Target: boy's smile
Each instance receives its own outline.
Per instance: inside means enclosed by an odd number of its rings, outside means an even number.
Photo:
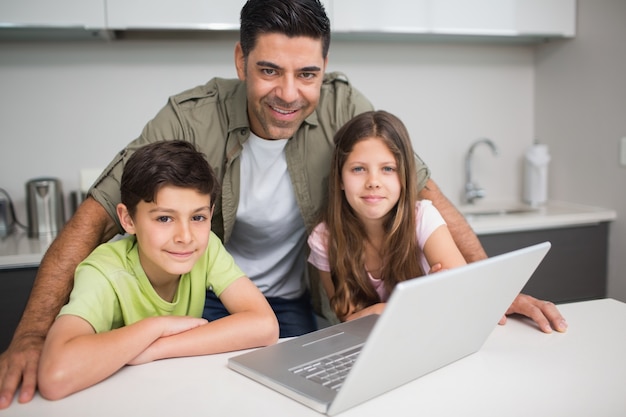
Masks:
[[[212,209],[209,195],[200,194],[196,190],[165,185],[157,193],[154,202],[149,203],[144,201],[138,203],[133,219],[127,216],[122,222],[127,232],[135,234],[137,239],[139,256],[142,268],[155,288],[172,283],[177,283],[180,275],[191,271],[195,263],[204,253],[207,247],[210,234]]]

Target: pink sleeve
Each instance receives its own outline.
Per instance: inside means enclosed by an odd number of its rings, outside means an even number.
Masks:
[[[308,239],[308,244],[310,248],[310,254],[308,258],[308,262],[315,266],[318,270],[323,271],[330,272],[329,259],[328,261],[327,238],[327,229],[325,223],[319,223],[314,229]]]
[[[419,247],[423,249],[426,242],[432,233],[439,227],[446,224],[445,221],[437,209],[435,208],[430,200],[420,200],[416,206],[416,220],[418,243]]]

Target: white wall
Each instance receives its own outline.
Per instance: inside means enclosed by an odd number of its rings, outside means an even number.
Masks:
[[[213,76],[234,77],[233,50],[236,37],[221,35],[216,40],[56,42],[24,42],[0,43],[0,123],[2,127],[0,153],[0,187],[7,189],[15,201],[20,219],[25,222],[24,183],[36,176],[55,176],[62,179],[65,193],[77,189],[80,168],[103,168],[116,152],[139,134],[143,126],[165,103],[168,96],[202,83]],[[377,107],[396,113],[407,123],[418,152],[432,168],[435,179],[453,201],[458,202],[463,185],[463,156],[472,141],[481,136],[491,137],[500,147],[500,155],[495,159],[487,148],[476,150],[475,178],[487,191],[488,198],[517,198],[520,193],[520,159],[525,146],[531,143],[533,127],[533,48],[526,46],[335,41],[330,47],[330,69],[346,72],[355,85],[370,98]]]
[[[551,165],[552,197],[561,200],[594,204],[616,210],[618,219],[610,225],[608,296],[626,301],[626,258],[623,251],[626,246],[626,167],[619,165],[619,139],[626,136],[626,34],[626,0],[579,0],[577,37],[571,41],[555,43],[538,48],[536,62],[536,103],[535,110],[537,136],[549,143],[553,157]]]

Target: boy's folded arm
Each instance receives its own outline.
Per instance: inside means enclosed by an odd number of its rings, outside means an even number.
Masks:
[[[54,400],[61,398],[90,386],[110,376],[133,359],[160,337],[189,329],[205,323],[205,320],[188,317],[151,317],[121,328],[97,334],[87,321],[77,316],[65,315],[59,317],[52,326],[45,343],[38,371],[39,389],[43,397]]]
[[[245,276],[238,279],[228,286],[219,296],[230,315],[184,333],[159,339],[137,358],[132,361],[133,364],[142,363],[165,358],[212,354],[264,346],[272,344],[278,340],[279,330],[278,322],[274,313],[264,296],[250,280]]]

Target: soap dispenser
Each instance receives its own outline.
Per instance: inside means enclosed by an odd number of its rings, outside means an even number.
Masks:
[[[548,180],[548,168],[551,158],[547,144],[542,144],[535,142],[525,153],[524,170],[523,201],[533,207],[539,207],[547,202]]]

